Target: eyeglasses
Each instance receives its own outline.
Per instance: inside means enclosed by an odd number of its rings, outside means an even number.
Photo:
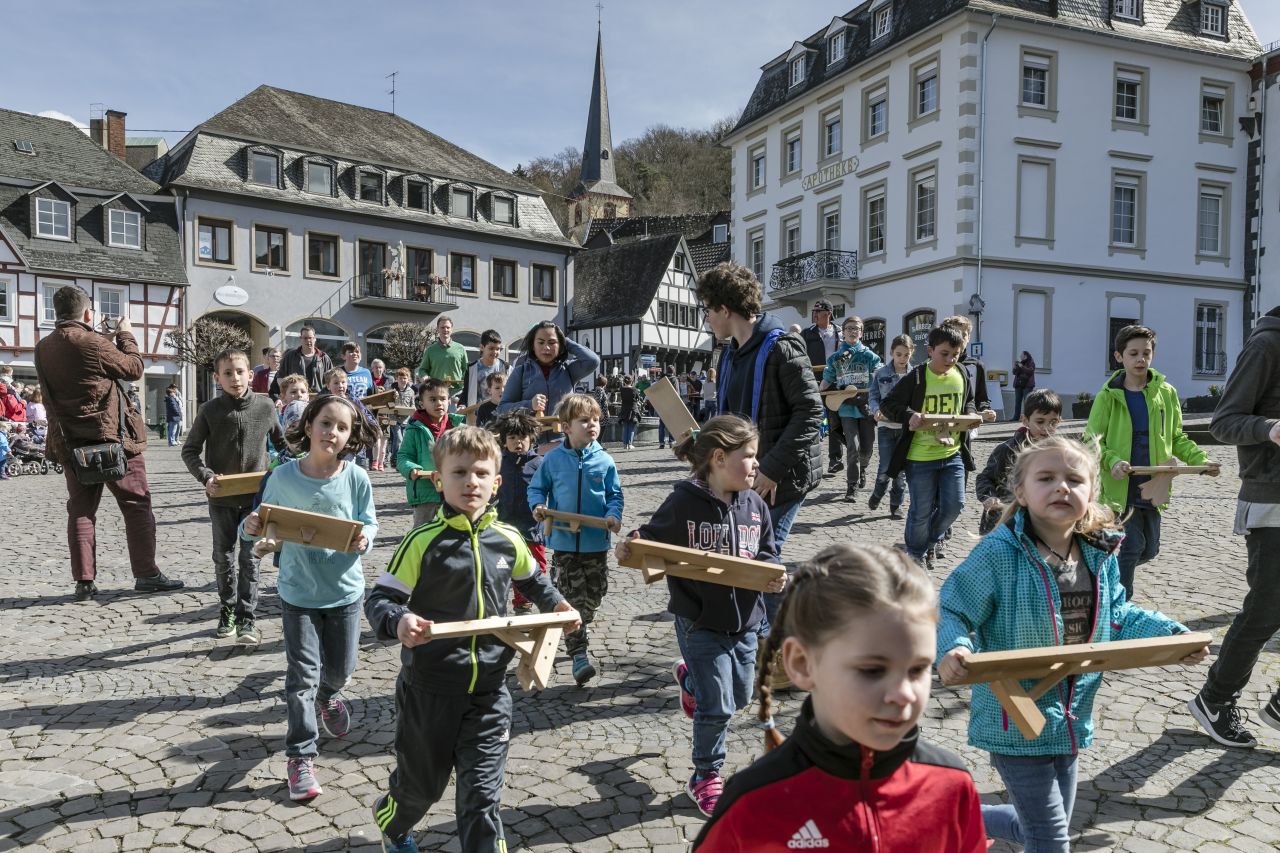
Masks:
[[[718,308],[712,308],[705,305],[701,305],[701,312],[704,318],[714,311],[718,310]]]

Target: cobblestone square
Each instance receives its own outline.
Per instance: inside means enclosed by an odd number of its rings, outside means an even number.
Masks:
[[[147,454],[158,522],[161,567],[188,585],[176,595],[139,595],[131,589],[119,512],[108,495],[99,513],[99,600],[74,605],[65,544],[65,490],[59,475],[25,475],[0,485],[4,524],[0,555],[0,850],[311,851],[378,849],[369,810],[390,769],[397,651],[364,633],[358,668],[345,693],[352,703],[354,727],[347,739],[323,739],[316,771],[326,792],[310,804],[290,803],[284,783],[284,677],[275,573],[264,563],[259,621],[263,643],[253,651],[213,638],[216,608],[206,502],[173,450],[153,442]],[[663,583],[646,589],[635,571],[616,568],[592,637],[602,674],[584,689],[574,687],[562,654],[552,687],[533,697],[512,684],[515,714],[503,807],[509,849],[541,851],[685,850],[703,820],[682,791],[689,773],[691,728],[681,713],[669,670],[676,650]],[[1280,784],[1274,771],[1280,734],[1254,722],[1262,743],[1253,751],[1226,751],[1198,732],[1184,707],[1203,679],[1204,666],[1116,673],[1098,695],[1096,745],[1082,755],[1074,850],[1273,850],[1280,846]],[[1164,523],[1163,554],[1138,574],[1138,600],[1220,639],[1244,595],[1244,540],[1230,534],[1237,484],[1234,448],[1210,447],[1210,457],[1224,465],[1222,478],[1182,477]],[[830,541],[900,542],[902,523],[843,500],[843,479],[827,479],[804,507],[785,551],[789,562],[809,556]],[[627,453],[611,447],[624,478],[627,528],[647,518],[686,468],[650,443]],[[966,746],[967,692],[936,685],[923,725],[926,737],[963,754],[986,800],[998,800],[1003,790],[985,755]],[[364,568],[371,583],[411,524],[398,476],[374,472],[381,535]],[[455,851],[452,788],[418,828],[423,850]],[[746,766],[762,749],[753,707],[732,725],[727,772]],[[1273,646],[1265,652],[1242,705],[1260,708],[1280,674]],[[957,563],[976,534],[978,516],[971,495],[948,556]],[[786,729],[802,697],[793,693],[780,701]],[[999,429],[975,445],[984,459]]]

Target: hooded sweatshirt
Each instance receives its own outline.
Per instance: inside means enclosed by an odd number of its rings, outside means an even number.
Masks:
[[[1254,503],[1280,503],[1280,446],[1269,440],[1270,431],[1280,419],[1280,318],[1265,316],[1259,320],[1240,353],[1213,415],[1210,432],[1218,440],[1237,447],[1241,483],[1239,499]]]
[[[614,460],[596,440],[584,449],[571,449],[566,442],[547,453],[541,465],[533,475],[527,490],[527,501],[530,508],[544,505],[550,509],[600,517],[613,517],[621,521],[623,510],[623,494]],[[561,527],[553,528],[548,544],[555,551],[591,553],[605,551],[610,548],[610,533],[606,529],[582,526],[575,534]]]
[[[734,494],[728,505],[714,495],[705,483],[697,480],[678,481],[673,490],[649,521],[638,529],[639,537],[663,543],[774,563],[779,562],[768,507],[759,495],[748,489]],[[752,590],[669,576],[667,580],[670,596],[668,611],[691,621],[694,627],[729,634],[738,634],[756,627],[764,616],[763,595]]]
[[[873,375],[881,366],[882,362],[878,355],[859,341],[853,345],[843,342],[826,362],[822,378],[829,387],[841,389],[857,388],[869,391]],[[866,394],[843,402],[838,412],[839,417],[858,418],[868,416]]]

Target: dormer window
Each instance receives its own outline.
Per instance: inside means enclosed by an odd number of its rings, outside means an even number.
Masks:
[[[892,19],[892,9],[891,5],[887,4],[875,10],[872,14],[872,42],[890,34],[891,29]]]
[[[273,153],[258,151],[252,151],[249,155],[249,162],[248,179],[251,183],[274,187],[279,187],[280,157]]]
[[[70,226],[71,206],[69,202],[64,200],[44,198],[36,198],[36,236],[51,239],[70,240]]]
[[[833,64],[844,58],[846,51],[846,32],[840,31],[828,39],[828,64]]]
[[[1114,3],[1113,12],[1114,17],[1140,22],[1142,17],[1142,0],[1113,0]]]
[[[712,232],[713,232],[712,242],[718,244],[727,242],[728,238],[728,224],[717,224],[713,226]]]
[[[138,212],[119,209],[109,209],[108,214],[108,246],[136,249],[141,249],[141,216]]]
[[[306,161],[306,191],[310,193],[328,196],[333,196],[334,178],[334,168],[331,164],[317,161]]]
[[[1201,34],[1223,37],[1227,35],[1226,28],[1226,7],[1210,0],[1201,0]]]
[[[474,194],[469,190],[455,188],[450,191],[450,215],[456,217],[470,219],[474,218]]]
[[[407,180],[405,200],[405,206],[411,209],[430,211],[430,185],[424,181],[412,180]]]
[[[377,172],[361,170],[358,174],[358,181],[357,188],[359,200],[376,203],[383,203],[383,176]]]
[[[495,195],[491,197],[492,211],[492,219],[495,223],[510,225],[515,225],[515,200],[509,197]]]
[[[805,57],[801,56],[794,59],[790,62],[790,85],[794,87],[804,82],[805,78]]]

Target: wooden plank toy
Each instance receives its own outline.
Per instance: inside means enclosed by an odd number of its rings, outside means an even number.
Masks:
[[[492,634],[516,651],[520,657],[516,678],[524,689],[545,689],[550,682],[555,655],[564,629],[581,618],[575,610],[522,616],[506,616],[428,625],[424,634],[430,639],[453,638]]]
[[[843,403],[858,395],[867,393],[867,389],[862,389],[852,387],[844,389],[829,389],[820,393],[824,399],[826,406],[830,411],[837,412]]]
[[[214,480],[219,484],[218,497],[234,496],[248,494],[256,494],[266,472],[249,472],[239,474],[215,475]]]
[[[423,479],[431,479],[432,472],[419,468],[411,469],[410,475],[410,479],[414,480]]]
[[[820,373],[825,371],[826,365],[824,364],[815,364],[811,365],[812,369],[816,372]]]
[[[640,570],[647,585],[653,583],[666,575],[749,589],[760,592],[766,591],[768,585],[785,575],[785,568],[781,565],[640,539],[628,539],[627,544],[630,552],[626,561],[619,561],[619,565]]]
[[[277,505],[261,504],[257,510],[264,530],[263,543],[269,551],[278,551],[285,542],[350,553],[364,526],[361,522]]]
[[[976,414],[960,414],[958,415],[921,415],[921,424],[916,431],[934,431],[961,432],[973,429],[980,425],[984,420],[982,415]]]
[[[395,390],[386,390],[367,395],[361,398],[362,404],[370,409],[379,409],[392,403],[396,396]]]
[[[1172,665],[1210,644],[1213,636],[1205,631],[1136,640],[1035,648],[974,654],[965,659],[967,674],[952,685],[988,683],[1000,703],[1026,739],[1034,739],[1042,732],[1046,721],[1036,704],[1037,700],[1067,677],[1078,674]],[[1030,688],[1023,688],[1021,681],[1036,681]]]
[[[668,378],[664,377],[644,391],[645,395],[669,432],[674,438],[674,443],[684,441],[699,424],[690,412],[674,386]]]
[[[388,412],[397,416],[406,417],[410,417],[416,412],[416,408],[411,406],[387,406],[385,408]]]
[[[558,416],[554,415],[535,415],[535,418],[545,431],[553,431],[558,433],[562,433],[562,425]]]
[[[472,426],[476,426],[477,414],[478,410],[483,403],[482,401],[464,407],[458,408],[455,413],[464,415],[466,424]]]
[[[1150,479],[1139,486],[1140,495],[1158,507],[1169,502],[1174,476],[1189,474],[1203,474],[1211,470],[1208,465],[1194,466],[1179,465],[1176,459],[1171,459],[1160,465],[1146,466],[1131,466],[1130,475],[1150,475]]]
[[[556,525],[573,533],[577,533],[582,526],[594,527],[608,530],[607,518],[551,509],[544,506],[542,510],[545,535],[549,536]]]

